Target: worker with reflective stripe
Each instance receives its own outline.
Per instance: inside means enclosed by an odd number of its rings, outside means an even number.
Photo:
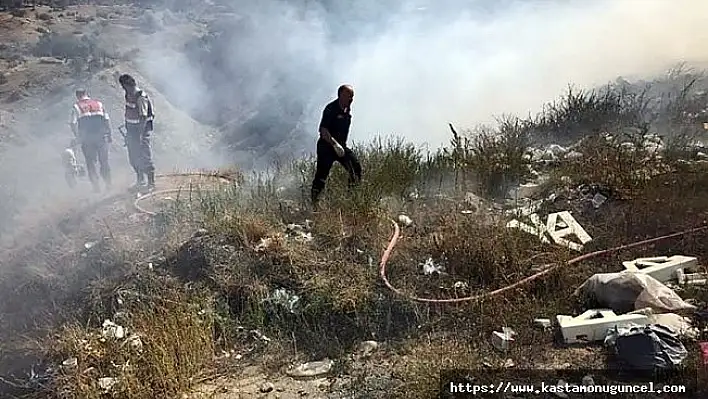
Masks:
[[[96,161],[100,166],[100,174],[109,190],[111,186],[111,172],[108,160],[108,154],[109,144],[112,140],[109,116],[100,101],[89,97],[85,89],[78,89],[75,93],[77,101],[72,108],[70,125],[75,137],[80,144],[86,163],[87,172],[95,192],[101,191],[96,170]]]
[[[136,188],[141,191],[145,184],[145,179],[147,176],[147,190],[153,190],[155,186],[154,171],[150,141],[150,136],[153,129],[153,120],[152,103],[145,93],[137,87],[135,79],[131,75],[124,74],[119,77],[119,82],[125,91],[125,112],[126,144],[128,151],[129,161],[136,174]]]

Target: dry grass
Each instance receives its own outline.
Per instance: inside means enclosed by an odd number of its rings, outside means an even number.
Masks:
[[[43,354],[56,363],[75,355],[80,367],[73,373],[58,371],[44,387],[43,396],[99,397],[98,377],[118,377],[115,398],[171,398],[192,386],[221,350],[237,349],[273,370],[295,359],[316,360],[326,356],[343,360],[361,340],[374,339],[390,344],[386,367],[400,384],[390,395],[427,399],[436,389],[441,368],[498,365],[512,358],[517,367],[550,367],[564,363],[602,366],[604,359],[601,349],[556,349],[551,334],[531,328],[533,318],[582,312],[583,306],[570,297],[574,289],[593,273],[618,270],[621,260],[653,254],[679,253],[706,258],[705,238],[699,235],[666,242],[565,268],[505,295],[490,300],[454,305],[422,305],[395,295],[380,283],[377,264],[391,233],[390,219],[404,213],[413,219],[390,260],[389,280],[409,293],[432,298],[460,297],[503,287],[533,273],[542,265],[566,260],[576,255],[567,249],[541,244],[532,236],[504,227],[509,218],[491,217],[486,209],[464,214],[466,193],[471,190],[491,201],[530,176],[527,147],[537,141],[585,139],[575,147],[584,157],[561,161],[551,169],[539,197],[554,193],[560,198],[541,213],[569,209],[594,239],[586,250],[605,248],[702,224],[708,217],[708,168],[705,163],[684,163],[694,155],[684,145],[698,130],[693,111],[701,97],[690,94],[699,84],[686,85],[684,75],[657,83],[679,91],[669,107],[652,108],[651,91],[612,87],[598,94],[573,91],[540,116],[523,120],[504,116],[497,127],[454,133],[448,149],[429,155],[400,140],[379,141],[358,147],[366,178],[354,192],[346,191],[346,175],[336,167],[326,189],[323,210],[313,215],[306,209],[313,159],[278,165],[270,174],[247,177],[242,185],[211,194],[182,197],[162,214],[159,244],[147,252],[125,246],[113,249],[114,256],[105,266],[114,272],[93,274],[91,282],[62,288],[72,292],[73,320],[40,341]],[[127,331],[140,333],[143,346],[141,354],[125,343],[100,342],[100,323],[118,312]],[[600,209],[586,208],[577,198],[577,185],[585,182],[607,186],[612,195]],[[489,342],[491,332],[504,326],[512,327],[520,334],[514,347],[507,355],[494,351]],[[643,133],[652,126],[676,133],[663,151],[645,150]],[[269,299],[277,288],[300,296],[292,310]],[[445,275],[424,276],[419,265],[429,258],[445,266]],[[309,226],[311,241],[286,229],[292,223]],[[252,329],[273,339],[272,345],[255,344]],[[342,360],[339,373],[354,373],[354,366]],[[700,290],[689,293],[703,301],[708,295]],[[190,239],[183,238],[198,228],[206,229]],[[38,289],[47,289],[47,281],[35,280]],[[599,135],[606,130],[615,137],[610,141]],[[637,150],[628,152],[626,142],[633,142]]]

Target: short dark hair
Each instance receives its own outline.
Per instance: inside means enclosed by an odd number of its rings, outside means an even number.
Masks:
[[[87,90],[82,88],[80,88],[75,90],[75,94],[78,98],[78,96],[82,96],[87,94]]]
[[[119,83],[123,85],[133,86],[137,85],[135,79],[131,76],[127,74],[122,74],[119,78]]]
[[[350,85],[346,84],[340,85],[337,92],[338,96],[342,94],[345,90],[353,90],[353,89]]]

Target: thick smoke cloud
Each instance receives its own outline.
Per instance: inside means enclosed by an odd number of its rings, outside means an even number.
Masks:
[[[696,0],[495,1],[491,0],[363,0],[351,3],[334,0],[229,0],[203,1],[177,0],[144,13],[141,24],[95,24],[103,41],[126,51],[134,45],[142,50],[134,61],[142,81],[159,95],[156,143],[156,164],[163,171],[178,167],[218,167],[230,161],[253,167],[267,166],[273,156],[294,156],[313,151],[321,109],[335,94],[338,84],[351,82],[356,90],[351,140],[362,143],[378,135],[397,134],[419,144],[441,145],[448,140],[447,122],[462,128],[492,121],[493,116],[508,112],[522,116],[539,110],[543,103],[557,97],[570,84],[586,88],[610,82],[619,76],[641,78],[660,73],[682,60],[704,67],[708,57],[708,34],[704,21],[708,3]],[[12,203],[28,206],[30,214],[39,216],[46,204],[55,204],[67,191],[58,167],[59,153],[67,141],[66,110],[73,99],[70,88],[40,105],[41,97],[27,114],[14,116],[28,121],[20,126],[27,137],[38,136],[35,144],[3,153],[2,191],[19,199]],[[120,88],[101,83],[102,91],[94,93],[110,103],[112,115],[120,119]],[[124,149],[116,148],[116,177],[132,178],[126,169]],[[185,116],[171,117],[177,109],[202,123],[194,123]],[[111,34],[139,27],[146,33]],[[2,209],[12,209],[5,196]]]
[[[353,139],[360,142],[378,135],[398,134],[417,143],[442,144],[448,140],[447,121],[462,126],[491,122],[494,116],[506,112],[521,115],[539,111],[542,104],[558,96],[571,84],[585,88],[604,84],[620,76],[639,77],[660,73],[681,60],[704,64],[708,36],[703,20],[708,4],[691,0],[665,1],[661,0],[535,1],[365,1],[346,3],[326,0],[293,2],[268,0],[256,2],[232,1],[226,3],[233,12],[210,24],[213,32],[192,48],[191,60],[164,74],[174,59],[160,53],[161,46],[152,46],[150,67],[162,71],[166,79],[181,82],[175,94],[206,121],[224,125],[233,151],[251,148],[258,154],[278,147],[291,154],[294,149],[312,150],[321,107],[334,96],[338,84],[346,82],[355,85]],[[257,109],[261,116],[250,118]],[[156,40],[167,40],[158,34]]]

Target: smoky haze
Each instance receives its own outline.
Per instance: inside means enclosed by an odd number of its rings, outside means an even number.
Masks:
[[[705,26],[708,3],[698,0],[490,1],[440,0],[436,1],[362,0],[352,3],[330,0],[276,1],[221,0],[214,2],[177,0],[143,13],[142,34],[113,34],[123,28],[109,21],[100,36],[103,43],[141,49],[133,61],[139,81],[156,99],[155,163],[160,172],[178,168],[214,168],[230,162],[250,167],[266,166],[273,156],[296,156],[313,151],[322,107],[335,96],[338,84],[351,83],[356,90],[351,140],[361,143],[379,135],[398,135],[416,143],[435,147],[448,141],[447,122],[463,127],[490,122],[496,114],[509,113],[525,116],[561,94],[569,84],[586,88],[606,83],[620,76],[641,78],[660,73],[681,60],[702,66],[708,61],[708,31]],[[2,165],[5,173],[0,185],[16,199],[1,198],[5,217],[14,212],[8,203],[23,204],[34,214],[64,198],[67,190],[58,166],[60,152],[70,134],[66,125],[67,110],[73,100],[71,89],[51,98],[51,113],[45,111],[30,130],[45,132],[46,139],[3,155]],[[115,82],[105,83],[99,95],[111,107],[114,126],[121,121],[122,92]],[[132,179],[121,147],[111,156],[117,175]],[[32,110],[21,117],[28,120],[38,119]]]
[[[177,85],[169,94],[211,123],[223,124],[233,152],[250,149],[259,154],[279,148],[287,153],[312,150],[321,109],[334,95],[339,83],[352,83],[356,89],[352,138],[360,143],[378,135],[397,134],[417,143],[436,146],[448,140],[447,121],[462,126],[491,122],[495,115],[511,113],[523,116],[540,110],[542,104],[559,96],[570,84],[585,88],[604,84],[620,76],[629,78],[660,74],[681,60],[703,65],[707,57],[708,37],[704,17],[708,4],[697,0],[502,1],[361,1],[347,5],[329,1],[265,1],[254,2],[238,1],[224,2],[235,14],[225,13],[208,27],[216,32],[177,66],[173,56],[163,55],[165,46],[151,44],[150,60],[142,65],[164,79],[164,86]],[[249,122],[248,110],[260,110],[262,119]],[[156,43],[165,43],[169,34],[153,36]]]

